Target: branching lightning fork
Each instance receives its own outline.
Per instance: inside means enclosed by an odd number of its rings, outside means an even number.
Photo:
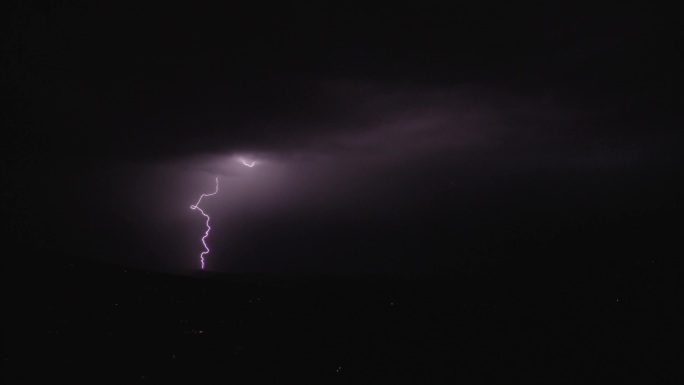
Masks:
[[[207,245],[205,240],[208,236],[211,229],[209,224],[210,218],[199,206],[199,205],[204,197],[212,196],[218,193],[219,188],[218,177],[216,177],[216,188],[214,192],[209,194],[202,194],[196,204],[190,206],[191,209],[195,210],[199,210],[202,215],[206,218],[206,226],[207,228],[205,233],[202,238],[202,242],[206,250],[200,254],[201,268],[204,269],[204,256],[210,252],[210,250]]]
[[[201,268],[204,269],[205,265],[204,256],[210,252],[210,250],[206,243],[206,239],[208,236],[211,229],[209,222],[210,222],[210,216],[205,213],[199,206],[199,205],[204,197],[208,197],[217,194],[219,190],[219,186],[218,177],[216,177],[216,188],[214,192],[209,194],[202,194],[198,200],[196,204],[189,206],[193,210],[198,210],[206,219],[206,231],[204,235],[201,240],[204,246],[205,250],[200,254]],[[242,164],[248,167],[252,168],[256,164],[255,160],[250,163],[243,159],[239,159]]]

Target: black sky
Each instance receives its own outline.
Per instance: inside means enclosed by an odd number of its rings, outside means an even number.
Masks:
[[[489,265],[573,270],[674,254],[677,228],[669,223],[681,215],[681,100],[682,35],[676,12],[656,3],[498,2],[480,1],[424,2],[402,5],[392,2],[255,2],[218,8],[192,2],[37,2],[11,1],[3,15],[2,85],[5,109],[5,220],[25,259],[34,254],[83,257],[156,270],[189,272],[197,268],[203,223],[189,207],[200,194],[212,191],[214,176],[221,177],[221,193],[206,203],[213,219],[211,270],[298,272],[307,271],[436,271]],[[240,155],[260,162],[250,170],[235,161]]]

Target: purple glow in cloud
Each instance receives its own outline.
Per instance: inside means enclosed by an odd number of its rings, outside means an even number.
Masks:
[[[216,177],[216,189],[213,193],[207,194],[202,194],[196,204],[190,206],[191,209],[195,210],[199,210],[202,215],[206,218],[206,226],[207,228],[205,233],[202,238],[202,242],[206,250],[200,254],[201,267],[203,270],[205,265],[204,262],[204,255],[208,254],[210,251],[205,241],[208,236],[211,229],[210,224],[209,226],[210,217],[198,206],[203,198],[208,196],[212,196],[218,193],[219,186],[218,181],[218,177]]]
[[[202,215],[206,218],[206,226],[207,228],[205,233],[201,240],[204,246],[205,250],[200,254],[201,268],[204,269],[205,265],[204,260],[204,256],[210,252],[210,250],[206,243],[206,239],[208,236],[211,229],[209,224],[210,216],[205,213],[199,206],[199,205],[204,197],[212,196],[218,194],[219,188],[218,177],[216,177],[216,188],[214,192],[209,194],[202,194],[198,200],[196,204],[189,206],[193,210],[199,210]],[[248,162],[243,159],[239,159],[242,164],[248,167],[253,168],[257,161]]]

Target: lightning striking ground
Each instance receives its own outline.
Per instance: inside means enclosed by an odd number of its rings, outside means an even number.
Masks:
[[[207,245],[205,240],[208,236],[211,229],[209,224],[210,218],[199,206],[199,205],[204,197],[212,196],[218,193],[219,189],[218,177],[216,177],[216,188],[214,192],[209,194],[202,194],[198,200],[196,204],[189,206],[193,210],[199,210],[202,215],[206,218],[206,226],[207,228],[205,233],[201,240],[206,250],[200,254],[201,267],[203,270],[205,265],[204,260],[204,256],[210,252],[210,250]]]
[[[210,252],[210,250],[206,243],[206,239],[208,236],[211,229],[210,223],[210,216],[203,211],[199,206],[203,198],[206,197],[212,196],[217,194],[219,190],[219,186],[218,177],[215,178],[216,184],[216,188],[214,192],[209,194],[202,194],[198,200],[196,204],[189,206],[193,210],[199,210],[202,215],[206,218],[206,231],[204,235],[201,240],[204,246],[205,250],[200,255],[201,269],[204,269],[205,265],[204,256]],[[257,161],[248,162],[243,159],[239,159],[242,164],[248,167],[253,168]]]

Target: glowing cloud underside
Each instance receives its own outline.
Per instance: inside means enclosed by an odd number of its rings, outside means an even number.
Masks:
[[[201,267],[203,270],[205,265],[204,260],[204,256],[210,252],[210,250],[207,245],[205,240],[208,236],[211,229],[209,224],[210,218],[199,206],[199,205],[204,197],[212,196],[218,193],[219,188],[218,177],[216,177],[216,188],[214,192],[209,194],[202,194],[196,204],[190,206],[191,209],[195,210],[199,210],[202,215],[206,218],[206,231],[204,235],[201,240],[204,246],[205,250],[200,255]]]

